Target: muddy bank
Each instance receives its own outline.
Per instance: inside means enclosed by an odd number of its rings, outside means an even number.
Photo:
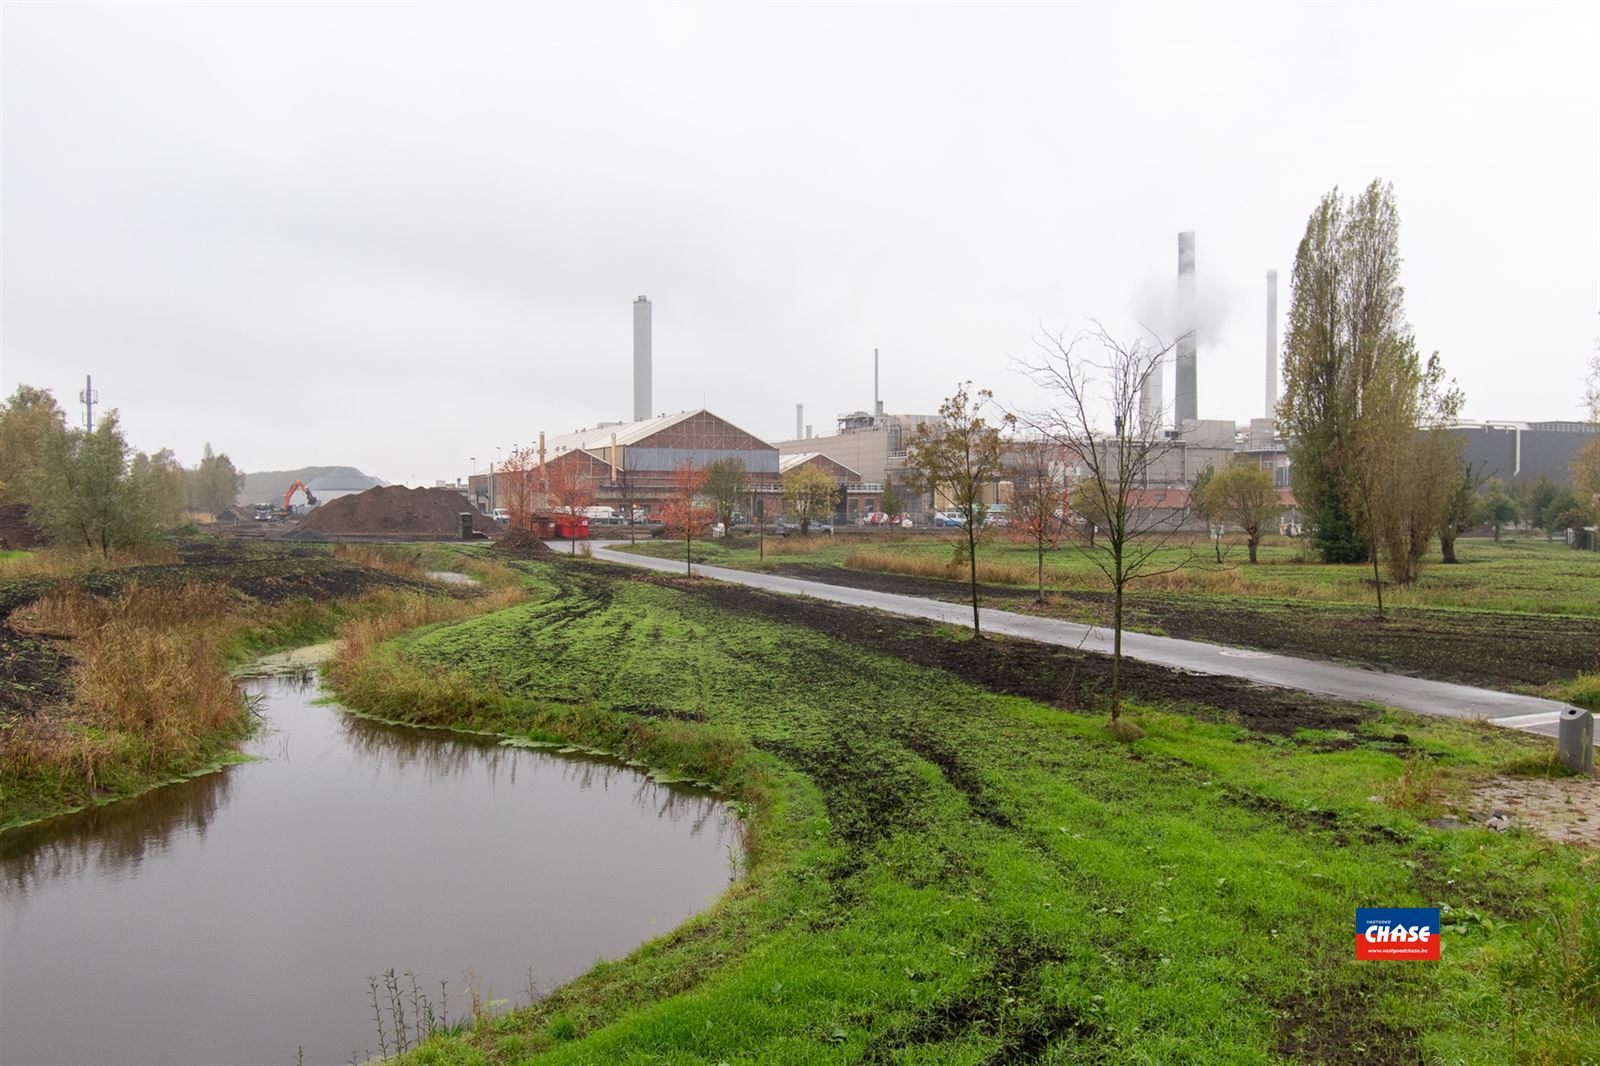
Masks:
[[[1379,623],[1371,608],[1133,592],[1125,605],[1127,628],[1176,637],[1376,668],[1391,672],[1502,690],[1526,689],[1600,670],[1600,620],[1484,612],[1405,609],[1393,610]],[[855,570],[795,562],[773,568],[783,575],[852,587],[959,602],[967,601],[968,587],[960,582]],[[1109,625],[1112,595],[1094,591],[1046,591],[1052,602],[1038,607],[1033,589],[980,584],[980,598],[984,606]]]

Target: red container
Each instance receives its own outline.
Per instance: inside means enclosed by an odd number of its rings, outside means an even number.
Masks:
[[[554,517],[556,537],[572,540],[589,538],[589,518],[585,515],[575,515],[559,514]]]

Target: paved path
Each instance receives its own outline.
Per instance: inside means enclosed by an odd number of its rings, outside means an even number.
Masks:
[[[1126,657],[1195,672],[1234,677],[1356,701],[1377,703],[1418,713],[1464,719],[1488,719],[1500,725],[1555,737],[1557,717],[1566,705],[1551,700],[1252,650],[1124,631],[1122,648]],[[913,596],[854,588],[760,572],[696,565],[695,574],[779,593],[805,595],[829,601],[964,626],[971,624],[971,606]],[[1114,635],[1110,629],[986,608],[980,613],[984,631],[1110,654]],[[683,573],[684,562],[612,550],[604,541],[592,545],[592,556],[605,561],[671,573]]]

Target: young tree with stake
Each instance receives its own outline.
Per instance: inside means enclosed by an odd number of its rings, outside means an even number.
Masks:
[[[696,534],[704,534],[713,520],[713,509],[699,499],[707,484],[704,470],[696,467],[689,458],[675,468],[669,495],[663,510],[662,517],[667,534],[672,537],[681,537],[685,540],[686,563],[686,576],[692,576],[692,543]]]
[[[715,520],[722,523],[725,532],[731,531],[733,520],[740,498],[744,494],[748,478],[744,462],[735,456],[712,461],[704,467],[705,491],[711,502],[715,515]]]
[[[987,389],[969,395],[969,382],[963,384],[941,405],[939,422],[920,424],[907,452],[906,465],[923,491],[946,496],[963,518],[963,532],[969,571],[974,637],[981,637],[976,571],[976,550],[983,533],[984,506],[981,498],[985,487],[999,481],[1005,472],[1000,427],[1014,424],[1014,415],[1004,413],[998,424],[992,424],[980,413],[994,398]]]
[[[569,516],[572,520],[573,534],[569,548],[569,554],[576,555],[577,529],[577,517],[596,502],[596,493],[592,477],[578,468],[577,463],[583,453],[578,453],[566,462],[558,461],[547,466],[548,497],[554,509]]]
[[[1030,428],[1058,444],[1085,472],[1077,488],[1079,513],[1093,516],[1102,536],[1079,548],[1112,585],[1114,635],[1110,730],[1119,739],[1133,739],[1142,734],[1135,725],[1121,721],[1123,620],[1126,590],[1133,581],[1181,569],[1192,560],[1192,552],[1173,557],[1163,552],[1186,521],[1187,511],[1176,496],[1148,487],[1173,446],[1161,430],[1161,418],[1140,418],[1140,398],[1147,381],[1174,346],[1148,330],[1130,342],[1116,339],[1098,322],[1070,339],[1057,332],[1038,339],[1039,356],[1021,363],[1025,372],[1052,397],[1051,407],[1019,417]]]
[[[1065,528],[1066,491],[1064,481],[1064,465],[1060,460],[1060,449],[1047,440],[1024,441],[1016,448],[1010,470],[1013,487],[1012,503],[1006,533],[1015,542],[1027,545],[1035,551],[1037,563],[1037,602],[1044,602],[1044,554],[1058,547]]]
[[[533,526],[533,516],[540,503],[541,489],[538,478],[538,461],[536,451],[528,446],[513,449],[495,469],[495,494],[507,512],[509,528],[531,530]]]

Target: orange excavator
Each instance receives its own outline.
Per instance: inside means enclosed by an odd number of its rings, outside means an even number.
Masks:
[[[296,479],[284,495],[282,503],[282,511],[286,516],[292,514],[291,499],[297,489],[303,493],[307,504],[309,508],[315,508],[318,502],[316,497],[301,480]]]

